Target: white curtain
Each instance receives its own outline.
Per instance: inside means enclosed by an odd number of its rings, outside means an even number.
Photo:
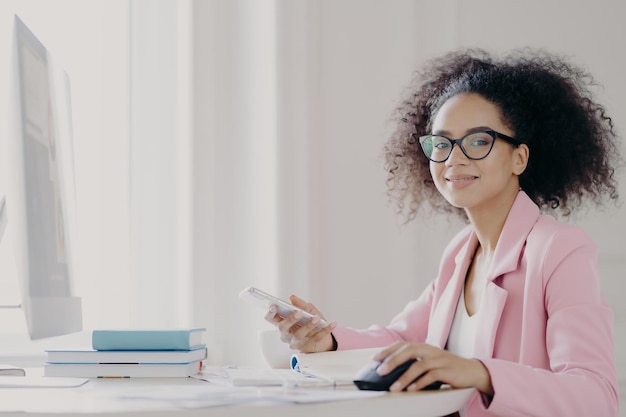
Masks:
[[[129,0],[130,18],[130,141],[129,145],[131,240],[130,325],[134,327],[179,327],[189,325],[192,321],[190,268],[191,218],[191,50],[194,43],[191,38],[191,2],[187,0]]]
[[[227,363],[256,355],[256,331],[262,324],[262,313],[237,298],[238,292],[250,284],[274,292],[278,289],[277,250],[277,186],[278,155],[277,142],[277,121],[276,14],[274,1],[235,1],[194,2],[193,107],[194,132],[193,147],[193,247],[194,320],[208,328],[210,360],[216,363]]]
[[[219,0],[194,2],[193,105],[193,254],[194,320],[209,327],[211,359],[217,363],[261,363],[256,337],[256,332],[269,326],[262,319],[264,312],[236,298],[239,291],[250,284],[285,298],[293,292],[316,303],[329,318],[358,326],[386,320],[425,285],[411,274],[416,261],[411,259],[420,241],[409,229],[401,229],[391,209],[386,205],[384,178],[379,159],[385,137],[385,123],[397,99],[400,87],[409,79],[418,51],[413,46],[417,5],[411,1],[396,1],[391,8],[387,3],[370,1],[287,1]],[[372,300],[386,299],[381,305],[371,308]],[[427,271],[434,273],[435,263]]]

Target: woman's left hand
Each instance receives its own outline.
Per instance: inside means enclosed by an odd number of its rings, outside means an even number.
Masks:
[[[447,384],[454,388],[464,388],[473,387],[486,395],[493,395],[493,389],[489,373],[483,363],[476,359],[468,359],[457,356],[437,347],[421,343],[405,342],[397,342],[378,353],[373,359],[384,362],[377,371],[382,375],[389,373],[398,366],[411,359],[418,359],[407,370],[391,387],[390,391],[400,391],[406,388],[407,391],[417,391],[437,381]]]

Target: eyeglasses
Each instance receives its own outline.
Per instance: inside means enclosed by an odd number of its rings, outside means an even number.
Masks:
[[[470,133],[458,139],[451,139],[442,135],[429,135],[421,136],[419,140],[422,150],[429,160],[436,163],[440,163],[446,161],[451,154],[455,144],[457,144],[465,156],[469,159],[474,160],[478,160],[486,158],[492,150],[496,138],[500,138],[517,147],[522,143],[518,140],[501,133],[491,130],[474,132]]]

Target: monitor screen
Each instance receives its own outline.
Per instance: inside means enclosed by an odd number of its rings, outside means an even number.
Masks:
[[[9,106],[14,112],[14,126],[9,136],[7,151],[8,178],[7,208],[17,273],[21,284],[23,309],[31,338],[35,339],[76,332],[82,329],[81,299],[74,294],[71,257],[72,217],[74,213],[74,189],[70,93],[67,73],[56,65],[50,53],[21,20],[15,15],[14,24],[14,87],[13,102]]]

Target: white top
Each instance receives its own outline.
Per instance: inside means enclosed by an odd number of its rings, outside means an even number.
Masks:
[[[447,343],[447,350],[452,353],[465,358],[470,358],[474,356],[474,348],[477,335],[477,329],[478,317],[481,309],[480,308],[471,316],[468,314],[465,302],[464,288],[460,295]],[[465,406],[458,411],[461,417],[465,416]]]
[[[480,312],[480,308],[474,315],[470,316],[467,311],[463,289],[458,301],[455,315],[451,327],[447,344],[447,350],[456,355],[467,358],[473,357],[476,337],[478,318]]]

